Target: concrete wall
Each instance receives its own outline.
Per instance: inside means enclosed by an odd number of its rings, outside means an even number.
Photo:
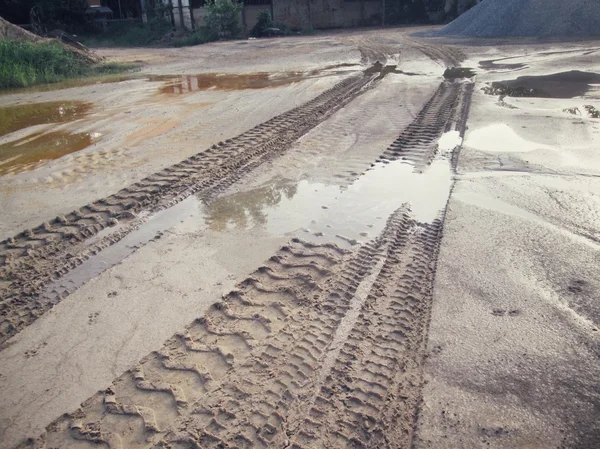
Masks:
[[[360,1],[344,2],[344,27],[368,26],[373,25],[380,25],[382,22],[382,4],[381,0],[362,0]]]
[[[193,9],[194,20],[197,28],[205,25],[205,21],[204,18],[207,14],[207,12],[206,8],[202,7],[198,8]]]
[[[259,13],[264,10],[271,10],[270,5],[248,5],[244,7],[243,13],[243,17],[247,30],[249,31],[256,25],[258,16]]]
[[[291,27],[293,29],[302,29],[308,27],[310,22],[310,0],[273,0],[273,14],[275,22],[284,23]]]
[[[314,28],[327,28],[344,27],[344,6],[348,4],[342,0],[310,0],[310,15],[312,24]]]

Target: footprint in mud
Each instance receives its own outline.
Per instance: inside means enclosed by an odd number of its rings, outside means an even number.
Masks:
[[[112,298],[117,296],[118,294],[118,292],[116,291],[114,291],[107,294],[108,299],[109,298]]]
[[[88,325],[91,325],[96,324],[98,316],[100,315],[100,312],[93,312],[88,315]]]
[[[521,311],[518,309],[507,310],[503,309],[494,309],[491,313],[495,316],[507,316],[505,315],[512,316],[517,316],[521,314]]]
[[[43,342],[43,343],[32,349],[25,351],[25,353],[24,353],[26,358],[30,358],[35,356],[38,355],[39,351],[48,344],[47,342]]]
[[[587,282],[583,280],[579,279],[572,279],[569,284],[567,288],[568,291],[576,294],[583,293],[587,285]]]

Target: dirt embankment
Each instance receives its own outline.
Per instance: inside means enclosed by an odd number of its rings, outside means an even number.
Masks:
[[[67,51],[92,63],[100,62],[104,59],[80,43],[71,38],[65,33],[59,30],[53,32],[53,38],[49,38],[41,37],[26,30],[7,21],[0,17],[0,39],[6,39],[31,42],[36,43],[58,43]]]

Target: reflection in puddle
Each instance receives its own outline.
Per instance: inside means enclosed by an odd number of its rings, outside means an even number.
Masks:
[[[163,235],[165,231],[173,229],[177,233],[203,234],[207,229],[214,232],[225,232],[230,229],[251,230],[244,238],[251,239],[253,229],[259,228],[274,236],[280,236],[302,230],[311,232],[301,236],[307,239],[324,237],[345,246],[356,241],[367,241],[382,231],[389,215],[403,204],[408,204],[415,219],[421,222],[430,222],[437,218],[446,205],[452,181],[450,165],[448,159],[436,160],[424,173],[414,172],[411,165],[398,160],[384,165],[379,163],[346,189],[339,186],[314,183],[304,180],[298,182],[281,180],[259,188],[222,197],[207,205],[195,196],[191,196],[172,207],[162,211],[143,222],[121,240],[88,260],[48,287],[44,296],[50,299],[59,294],[72,291],[116,264],[134,252],[138,248]],[[96,240],[106,236],[114,229],[108,228],[96,235]]]
[[[316,217],[322,214],[324,202],[330,202],[340,195],[340,187],[308,182],[304,180],[297,182],[286,180],[279,180],[272,184],[252,190],[221,197],[207,206],[205,220],[211,229],[217,231],[232,229],[249,229],[259,225],[265,226],[276,234],[289,232],[307,225],[312,217]]]
[[[0,136],[32,126],[53,123],[66,123],[83,117],[92,109],[92,104],[84,102],[71,101],[69,102],[50,102],[29,104],[9,106],[0,108]]]
[[[348,70],[333,70],[345,67],[353,67],[355,64],[341,64],[320,69],[304,72],[299,71],[274,73],[262,72],[247,74],[229,74],[209,73],[194,75],[185,75],[177,77],[170,75],[155,75],[148,78],[150,82],[165,81],[165,85],[160,88],[159,92],[163,94],[173,94],[178,95],[196,91],[213,89],[226,91],[252,89],[261,89],[285,86],[308,79],[329,76],[335,76],[349,73]]]
[[[484,93],[492,95],[501,95],[515,97],[523,97],[556,98],[565,99],[583,96],[589,93],[593,84],[600,84],[600,74],[578,71],[572,71],[540,76],[525,76],[519,77],[513,80],[494,82],[489,86],[483,87]]]
[[[160,93],[165,94],[173,94],[177,95],[202,90],[214,89],[219,90],[226,90],[261,89],[269,87],[277,87],[287,85],[304,79],[301,73],[292,73],[282,74],[278,77],[273,77],[267,73],[255,73],[257,74],[241,75],[207,74],[197,75],[185,75],[175,79],[171,76],[154,76],[149,78],[149,81],[167,81],[165,85],[160,88]]]
[[[381,231],[388,216],[401,205],[409,203],[414,218],[421,222],[430,222],[437,218],[447,201],[452,179],[449,161],[437,160],[423,173],[414,172],[413,166],[402,161],[395,161],[388,164],[378,164],[345,190],[338,186],[309,182],[305,180],[295,183],[282,181],[269,186],[220,198],[206,207],[206,222],[213,230],[246,229],[260,225],[272,234],[284,234],[304,227],[317,234],[339,234],[360,241]]]
[[[284,181],[280,181],[268,186],[247,192],[231,195],[215,202],[208,209],[205,219],[210,228],[217,231],[220,231],[231,228],[248,228],[267,222],[267,209],[271,208],[280,204],[284,199],[291,201],[298,190],[297,184]]]
[[[43,134],[39,133],[33,134],[21,139],[2,144],[0,144],[0,175],[12,174],[33,169],[51,160],[57,159],[68,154],[79,151],[87,147],[101,136],[97,133],[72,133],[61,131],[56,131]]]

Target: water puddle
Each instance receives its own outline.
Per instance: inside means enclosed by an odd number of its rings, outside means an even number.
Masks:
[[[8,106],[0,108],[0,136],[2,136],[31,126],[54,123],[63,123],[70,122],[85,117],[92,109],[92,103],[78,101],[60,102],[48,102]]]
[[[179,95],[202,90],[220,90],[224,91],[254,89],[261,89],[285,86],[305,80],[330,76],[338,76],[351,73],[358,64],[343,63],[309,71],[275,72],[277,73],[262,72],[246,74],[233,74],[209,73],[194,75],[184,75],[176,77],[172,75],[153,75],[147,78],[151,82],[165,82],[159,90],[160,94]],[[390,73],[410,75],[414,74],[398,70],[396,65],[384,65],[378,61],[362,72],[366,75],[380,74],[376,79],[381,79]]]
[[[365,241],[380,233],[388,216],[401,205],[408,203],[415,219],[421,222],[432,222],[445,206],[452,181],[450,165],[446,159],[436,161],[422,173],[415,172],[413,166],[402,161],[395,161],[388,164],[378,164],[362,176],[353,184],[346,188],[303,180],[299,182],[279,181],[271,185],[219,198],[205,207],[205,221],[212,230],[245,229],[260,226],[270,233],[280,235],[295,231],[301,228],[314,235],[341,235],[353,241]]]
[[[513,59],[513,57],[508,57],[504,58],[489,60],[484,60],[479,62],[479,67],[484,70],[509,71],[515,71],[524,69],[528,67],[523,63],[500,63],[498,62]]]
[[[56,131],[47,133],[34,133],[23,138],[8,142],[0,145],[0,175],[13,174],[34,169],[51,160],[57,159],[71,153],[79,151],[89,146],[101,136],[97,133],[71,133],[63,131]]]
[[[578,71],[571,71],[539,76],[525,76],[519,77],[513,80],[494,82],[482,89],[486,94],[516,97],[526,97],[549,98],[567,99],[584,96],[593,90],[593,85],[600,84],[600,74]]]
[[[452,174],[449,161],[444,158],[436,161],[422,173],[415,172],[413,166],[402,161],[395,161],[388,164],[378,163],[348,188],[307,181],[276,180],[269,185],[219,198],[207,205],[199,197],[191,196],[174,206],[151,217],[123,239],[94,256],[48,287],[44,296],[47,300],[70,293],[127,257],[140,247],[160,237],[167,231],[173,229],[178,233],[225,232],[232,230],[260,230],[274,236],[300,234],[303,239],[335,241],[342,246],[349,246],[372,239],[382,231],[389,216],[401,206],[408,205],[414,218],[421,222],[431,222],[437,218],[446,205],[452,182]],[[107,228],[95,237],[99,240],[113,232],[116,228]]]
[[[391,73],[398,74],[402,74],[410,76],[414,76],[418,74],[415,73],[407,72],[397,69],[397,65],[384,65],[380,62],[376,61],[372,66],[362,72],[366,75],[370,75],[379,74],[379,76],[375,79],[378,80],[383,79],[386,75]]]
[[[262,72],[247,74],[231,74],[209,73],[194,75],[184,75],[177,77],[170,75],[155,75],[148,77],[148,81],[155,82],[165,81],[165,83],[158,91],[163,94],[178,95],[203,90],[220,90],[224,91],[254,89],[261,89],[285,86],[308,79],[329,76],[336,76],[347,74],[349,70],[334,70],[344,67],[353,67],[355,64],[342,64],[305,72],[284,72],[274,73]]]
[[[445,79],[453,82],[457,79],[469,79],[473,78],[476,74],[472,68],[462,67],[451,67],[453,68],[448,68],[444,71],[443,76]]]

